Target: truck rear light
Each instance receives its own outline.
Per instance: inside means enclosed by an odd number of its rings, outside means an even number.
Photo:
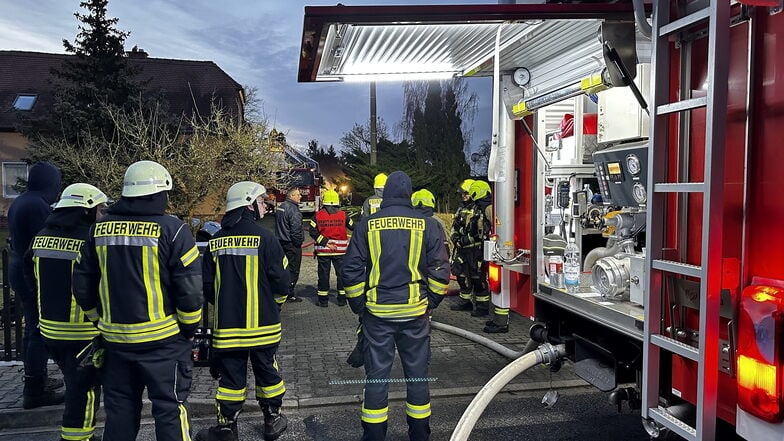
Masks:
[[[738,323],[737,373],[738,405],[743,410],[771,423],[781,422],[784,418],[782,398],[783,394],[782,355],[784,311],[784,289],[770,286],[752,285],[745,288],[742,295]]]
[[[496,293],[500,293],[501,289],[501,279],[502,267],[492,262],[490,262],[488,268],[488,287],[491,292]]]

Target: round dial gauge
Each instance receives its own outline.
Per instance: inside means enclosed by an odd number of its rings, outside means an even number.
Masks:
[[[645,188],[642,184],[638,182],[633,187],[633,196],[636,202],[640,204],[644,204],[647,200],[647,193]]]
[[[513,74],[513,81],[520,86],[526,86],[530,81],[531,76],[530,71],[526,68],[522,67],[516,69]]]
[[[634,154],[629,154],[626,159],[627,170],[633,175],[638,175],[641,170],[641,166],[639,158]]]

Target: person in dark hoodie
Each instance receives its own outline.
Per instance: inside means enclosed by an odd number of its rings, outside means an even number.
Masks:
[[[388,381],[397,348],[406,377],[412,380],[407,383],[406,412],[409,438],[414,441],[423,441],[429,439],[431,415],[428,378],[428,363],[430,354],[429,311],[438,306],[446,292],[449,279],[448,256],[437,221],[414,210],[411,204],[411,179],[402,171],[395,171],[388,176],[380,210],[359,222],[355,229],[344,261],[343,276],[349,304],[353,312],[361,315],[362,332],[365,337],[364,360],[366,383],[361,413],[364,441],[379,441],[385,439],[388,419]]]
[[[318,302],[320,307],[328,307],[331,267],[334,266],[337,278],[337,302],[339,306],[345,306],[347,302],[341,271],[342,263],[348,244],[348,230],[353,230],[353,221],[344,211],[340,210],[339,194],[333,190],[327,190],[323,196],[323,207],[317,211],[310,223],[309,235],[314,239],[314,249],[318,262]]]
[[[302,255],[302,246],[304,242],[304,229],[302,223],[302,216],[299,206],[301,195],[299,189],[295,188],[288,189],[286,200],[278,205],[275,210],[276,224],[276,235],[283,249],[288,261],[288,269],[290,276],[287,302],[302,302],[301,298],[295,295],[295,288],[299,277]]]
[[[203,299],[202,294],[201,259],[189,227],[178,219],[165,213],[168,203],[168,191],[172,189],[172,175],[161,165],[152,161],[139,161],[129,166],[124,176],[122,196],[92,228],[74,270],[72,285],[76,301],[90,320],[96,321],[106,350],[102,370],[106,419],[104,436],[108,441],[135,441],[140,425],[143,392],[146,386],[151,401],[157,440],[190,441],[190,431],[186,404],[192,380],[192,339],[201,319]]]
[[[44,227],[34,238],[25,256],[25,276],[27,283],[37,291],[40,303],[40,330],[50,354],[64,374],[66,386],[65,403],[61,427],[61,440],[92,440],[95,428],[95,417],[100,401],[100,387],[97,380],[97,370],[93,367],[80,367],[77,355],[98,335],[98,331],[77,305],[71,290],[73,264],[89,234],[90,227],[96,220],[99,210],[107,201],[106,195],[94,186],[82,182],[67,186],[53,212],[47,219]]]
[[[9,269],[9,280],[11,287],[21,300],[25,324],[23,337],[25,381],[23,391],[23,408],[28,409],[48,405],[61,404],[64,400],[64,395],[53,390],[62,386],[63,382],[48,381],[46,364],[49,357],[39,330],[37,296],[35,290],[25,282],[23,257],[33,238],[44,226],[46,220],[52,211],[51,206],[56,200],[61,186],[61,173],[57,167],[47,162],[38,162],[31,167],[28,174],[27,190],[14,200],[8,211],[8,217],[12,252],[10,256]]]
[[[275,357],[281,337],[280,307],[286,300],[289,282],[284,252],[272,233],[254,223],[263,217],[266,191],[262,185],[247,180],[233,185],[227,192],[226,212],[221,223],[221,227],[209,241],[203,260],[204,295],[215,307],[213,348],[216,352],[213,362],[218,371],[219,385],[216,396],[218,415],[217,425],[201,431],[196,435],[195,441],[238,441],[237,419],[242,409],[246,394],[247,378],[247,364],[250,359],[256,382],[256,396],[264,415],[264,440],[276,440],[287,427],[287,419],[279,411],[286,388],[278,370]]]

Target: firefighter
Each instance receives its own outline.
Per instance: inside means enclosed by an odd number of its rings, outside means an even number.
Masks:
[[[168,191],[172,189],[172,178],[164,166],[152,161],[139,161],[128,166],[123,181],[122,196],[92,228],[74,270],[73,283],[74,296],[88,318],[97,322],[105,348],[105,358],[102,369],[106,418],[104,438],[113,441],[135,440],[139,429],[143,390],[147,387],[158,440],[190,440],[190,431],[186,405],[192,377],[191,341],[202,315],[202,284],[199,252],[187,225],[175,217],[164,214],[168,203]]]
[[[361,213],[361,218],[363,219],[379,210],[382,202],[385,184],[387,180],[387,175],[383,173],[378,173],[374,178],[374,194],[365,199]]]
[[[365,337],[364,360],[366,379],[361,415],[364,441],[384,440],[387,430],[388,408],[388,381],[397,348],[406,377],[411,380],[407,384],[406,410],[409,438],[415,441],[427,440],[430,433],[430,400],[427,379],[430,353],[429,318],[428,311],[438,306],[446,292],[449,279],[448,256],[436,219],[425,217],[411,206],[411,182],[409,177],[400,170],[389,175],[385,188],[385,197],[378,212],[361,221],[356,227],[344,261],[343,274],[349,304],[353,312],[361,315],[362,332]]]
[[[466,277],[470,279],[471,291],[469,297],[473,295],[474,307],[471,316],[479,317],[488,315],[490,298],[486,275],[486,266],[483,260],[483,249],[484,241],[488,239],[491,231],[492,207],[491,189],[487,182],[480,180],[475,180],[470,184],[467,197],[473,202],[460,212],[460,219],[456,221],[458,234],[453,239],[458,257],[461,261],[462,270]],[[470,303],[463,294],[462,288],[460,302],[454,309],[471,309]]]
[[[295,287],[299,277],[302,255],[302,246],[304,242],[304,231],[302,223],[302,215],[299,206],[301,195],[300,191],[296,188],[288,189],[286,200],[278,205],[275,210],[276,224],[276,235],[283,249],[288,261],[289,283],[287,302],[293,303],[302,301],[301,298],[295,295]]]
[[[445,246],[447,249],[447,253],[449,253],[449,242],[446,235],[446,227],[444,222],[441,218],[434,216],[435,204],[435,197],[428,189],[420,189],[412,194],[412,206],[426,217],[432,217],[437,220],[443,237]]]
[[[353,222],[349,216],[339,208],[339,194],[333,190],[327,190],[323,197],[323,207],[318,211],[310,222],[309,232],[315,243],[314,250],[318,260],[318,304],[322,307],[328,307],[329,286],[331,266],[334,266],[337,279],[337,288],[338,292],[337,301],[339,306],[346,306],[346,296],[341,272],[343,259],[348,245],[348,229],[353,230]]]
[[[211,238],[203,260],[204,295],[215,307],[213,347],[215,353],[213,362],[219,372],[219,387],[216,395],[218,425],[199,431],[195,439],[203,441],[238,441],[237,420],[245,400],[247,380],[247,364],[250,359],[255,378],[256,396],[264,415],[264,440],[276,440],[287,427],[287,418],[279,412],[286,388],[279,372],[275,356],[281,337],[280,306],[286,301],[289,284],[289,275],[284,251],[272,233],[254,223],[263,217],[265,189],[262,185],[244,180],[235,184],[227,191],[226,211],[221,223],[221,229]]]
[[[72,268],[82,245],[88,237],[90,227],[96,220],[99,208],[107,201],[106,195],[94,186],[82,182],[67,186],[53,212],[46,220],[44,228],[33,239],[25,257],[25,279],[38,295],[40,331],[49,353],[63,372],[66,386],[65,401],[61,427],[61,440],[90,440],[95,430],[95,417],[100,401],[100,388],[97,381],[97,373],[94,367],[80,368],[77,356],[98,334],[98,330],[76,303],[71,290]]]
[[[468,266],[472,256],[470,247],[463,248],[461,245],[468,233],[467,225],[473,213],[473,202],[470,197],[469,192],[473,179],[466,179],[461,182],[458,192],[461,194],[462,201],[453,218],[452,226],[450,230],[450,239],[453,245],[451,257],[451,270],[453,275],[455,275],[459,286],[459,298],[458,302],[450,307],[451,310],[460,311],[473,311],[471,279]]]
[[[31,167],[28,175],[27,190],[17,197],[10,206],[8,212],[9,235],[11,244],[8,275],[10,285],[19,300],[17,307],[21,307],[24,315],[23,348],[24,373],[23,408],[27,409],[63,403],[65,395],[54,390],[64,385],[62,381],[47,378],[47,361],[49,357],[39,329],[37,297],[33,287],[26,285],[24,274],[24,256],[33,238],[44,226],[46,220],[51,213],[50,205],[56,201],[61,185],[61,174],[59,169],[49,162],[40,162]]]

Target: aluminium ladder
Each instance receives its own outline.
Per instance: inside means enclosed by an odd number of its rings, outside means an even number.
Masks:
[[[719,357],[719,333],[723,219],[723,191],[729,36],[729,0],[706,0],[698,4],[701,9],[671,19],[671,0],[653,0],[653,52],[652,107],[648,171],[647,252],[645,281],[647,294],[645,311],[642,419],[650,419],[688,440],[715,440]],[[667,182],[667,154],[669,142],[669,120],[676,112],[680,118],[689,118],[688,111],[705,107],[705,137],[704,182],[690,182],[685,172],[678,178],[681,182]],[[672,37],[679,38],[679,34],[707,22],[707,94],[693,99],[682,86],[679,101],[671,102],[670,69]],[[672,197],[675,192],[681,200],[689,193],[701,194],[703,199],[701,249],[701,263],[696,265],[668,260],[664,254],[666,213],[673,210]],[[691,346],[664,334],[663,308],[665,277],[680,276],[696,278],[700,283],[698,347]],[[662,375],[662,350],[680,356],[697,363],[696,423],[695,428],[675,417],[659,404]],[[682,153],[688,133],[679,137],[678,154]],[[685,233],[686,225],[679,225],[678,236]],[[679,250],[682,257],[686,250]]]

